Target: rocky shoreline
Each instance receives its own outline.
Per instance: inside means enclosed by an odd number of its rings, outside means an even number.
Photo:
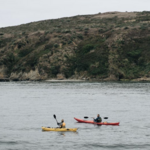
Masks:
[[[22,81],[39,81],[54,82],[150,82],[150,78],[144,77],[140,77],[142,78],[130,79],[132,80],[127,79],[115,80],[111,80],[107,78],[103,79],[88,79],[90,78],[77,79],[73,78],[75,79],[56,79],[58,78],[47,79],[41,80],[43,79],[28,79],[24,80],[16,79],[4,78],[0,78],[0,82],[8,82],[19,81],[17,82]]]

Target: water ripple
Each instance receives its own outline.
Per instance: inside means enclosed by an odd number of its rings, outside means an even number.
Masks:
[[[107,82],[86,82],[71,83],[59,82],[55,83],[45,82],[0,82],[0,106],[1,110],[0,117],[0,150],[34,150],[55,149],[59,150],[93,149],[104,150],[102,149],[111,150],[137,149],[148,150],[150,147],[150,127],[149,110],[150,102],[149,98],[150,94],[150,83],[139,83]],[[102,121],[113,122],[120,122],[120,126],[99,126],[91,124],[78,123],[74,120],[74,116],[81,119],[88,115],[90,120],[99,113],[103,117],[108,117],[108,119]],[[78,132],[75,133],[71,132],[42,132],[41,126],[57,127],[57,123],[53,116],[55,113],[59,122],[63,119],[65,120],[67,128],[78,128]]]

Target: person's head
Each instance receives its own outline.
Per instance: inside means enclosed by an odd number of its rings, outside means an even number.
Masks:
[[[64,122],[64,120],[63,118],[61,122]]]
[[[99,113],[98,115],[97,113],[97,117],[100,117]]]

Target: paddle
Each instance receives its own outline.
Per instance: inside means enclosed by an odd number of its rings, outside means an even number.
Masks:
[[[56,117],[55,113],[53,116],[55,119],[58,125],[58,122],[56,118]]]
[[[86,119],[90,117],[85,116],[84,118]],[[108,117],[104,117],[104,119],[108,119]],[[92,116],[92,118],[93,118],[93,117]]]

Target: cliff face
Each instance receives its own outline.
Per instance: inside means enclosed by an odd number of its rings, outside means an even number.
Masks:
[[[0,79],[8,78],[12,80],[42,80],[55,78],[56,79],[78,79],[101,80],[149,80],[150,76],[150,12],[112,12],[110,13],[106,13],[93,15],[79,16],[68,18],[64,18],[53,20],[40,21],[13,27],[0,28]]]

